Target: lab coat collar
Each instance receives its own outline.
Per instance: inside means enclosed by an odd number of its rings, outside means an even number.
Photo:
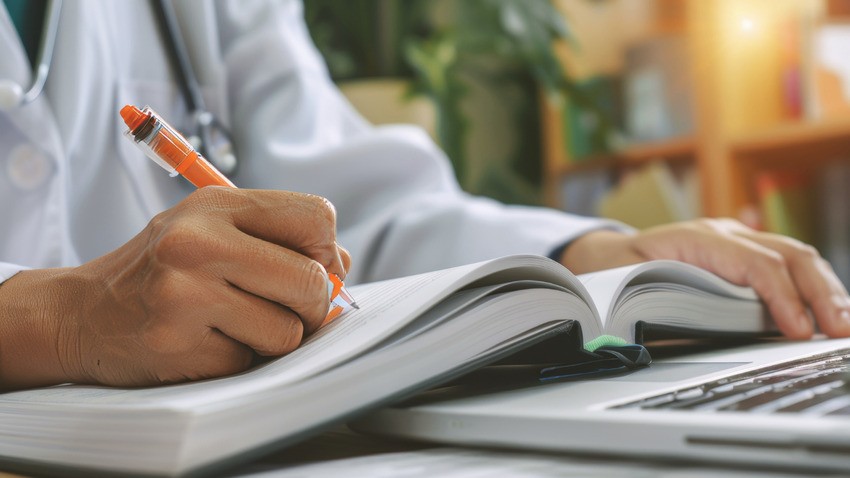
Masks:
[[[24,47],[4,4],[0,1],[0,51],[4,52],[0,57],[0,79],[11,80],[21,85],[25,89],[31,84],[32,72],[32,68],[26,55]]]
[[[0,114],[8,114],[12,122],[27,140],[55,158],[60,158],[62,154],[61,147],[61,142],[55,122],[53,112],[46,97],[43,93],[33,102],[7,112],[0,110]],[[0,79],[13,81],[21,85],[25,92],[31,86],[33,74],[32,69],[19,36],[10,17],[5,5],[0,5],[0,51],[11,52],[0,56]]]

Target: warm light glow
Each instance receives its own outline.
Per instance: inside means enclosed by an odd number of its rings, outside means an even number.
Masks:
[[[740,26],[743,32],[751,32],[754,30],[755,26],[754,22],[749,18],[742,18],[740,24]]]

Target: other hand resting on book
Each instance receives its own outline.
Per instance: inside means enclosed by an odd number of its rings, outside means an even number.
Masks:
[[[649,228],[633,235],[610,231],[597,231],[578,238],[564,251],[560,261],[577,274],[655,259],[672,259],[690,263],[710,271],[736,284],[751,286],[766,303],[780,330],[789,338],[800,339],[810,338],[814,331],[810,310],[820,330],[830,337],[850,337],[850,297],[828,262],[822,258],[814,247],[789,237],[754,230],[733,219],[701,219]]]

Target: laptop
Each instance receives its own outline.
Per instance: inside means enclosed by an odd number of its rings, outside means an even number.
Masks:
[[[411,401],[367,415],[350,424],[357,431],[450,444],[525,449],[553,452],[586,453],[660,459],[684,459],[718,463],[828,471],[850,471],[850,339],[799,341],[770,340],[731,348],[712,348],[688,354],[665,353],[652,348],[653,361],[649,366],[624,375],[532,385],[513,386],[491,374],[489,387],[461,382],[424,393]]]

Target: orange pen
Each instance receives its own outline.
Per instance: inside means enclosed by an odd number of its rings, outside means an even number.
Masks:
[[[121,109],[120,114],[128,128],[124,134],[143,150],[146,155],[170,173],[171,176],[182,175],[194,185],[199,188],[212,185],[217,186],[236,187],[232,182],[196,151],[188,141],[148,106],[141,110],[132,105],[126,105]],[[324,323],[328,322],[350,310],[359,308],[336,274],[329,274],[328,283],[328,292],[331,299],[329,311]]]
[[[235,187],[235,185],[194,149],[188,141],[148,106],[141,110],[132,105],[126,105],[121,109],[120,113],[128,129],[125,134],[137,144],[145,153],[149,157],[169,172],[173,176],[181,174],[194,185],[199,188],[212,185],[220,186]]]

